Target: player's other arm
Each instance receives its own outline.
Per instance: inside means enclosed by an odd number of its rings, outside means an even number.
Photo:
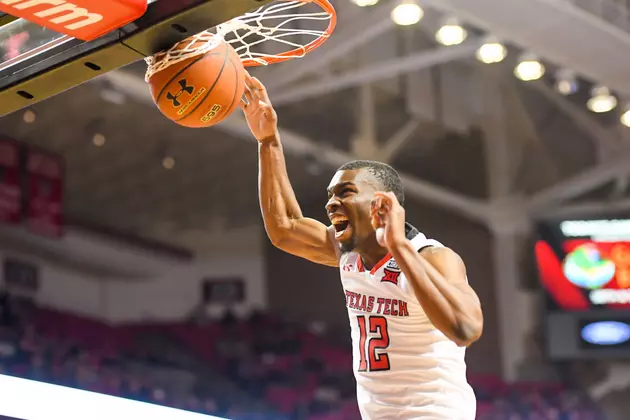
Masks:
[[[277,116],[270,102],[265,88],[258,80],[247,75],[246,80],[248,89],[245,94],[248,104],[241,104],[250,128],[259,142],[259,196],[261,209],[267,234],[273,244],[284,251],[320,264],[331,266],[338,266],[338,258],[333,229],[315,220],[303,216],[288,177],[284,155],[277,127]]]
[[[405,212],[392,192],[377,192],[372,203],[371,216],[377,239],[381,245],[387,247],[412,287],[415,295],[430,321],[446,336],[460,346],[468,346],[480,338],[483,327],[483,317],[480,302],[476,294],[468,284],[464,263],[456,253],[447,248],[426,248],[418,252],[413,244],[406,238],[404,226]]]
[[[409,241],[404,241],[389,249],[400,268],[405,274],[419,302],[433,325],[459,346],[468,346],[480,338],[483,328],[483,316],[480,302],[476,294],[467,281],[465,265],[460,257],[455,252],[448,248],[426,248],[418,253]]]

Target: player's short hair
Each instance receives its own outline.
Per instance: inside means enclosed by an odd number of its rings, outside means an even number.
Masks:
[[[404,205],[404,190],[400,176],[394,168],[384,163],[375,161],[365,160],[356,160],[347,163],[340,167],[337,171],[348,170],[352,170],[365,169],[374,175],[381,184],[385,192],[393,192],[401,205]]]

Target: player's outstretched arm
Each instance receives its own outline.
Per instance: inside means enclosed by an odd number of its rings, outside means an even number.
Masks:
[[[259,142],[259,195],[261,209],[267,234],[274,245],[284,251],[320,264],[338,266],[338,256],[333,234],[334,229],[314,220],[303,216],[288,177],[282,146],[277,127],[277,115],[272,106],[265,88],[259,80],[246,74],[247,89],[245,95],[247,102],[241,104],[251,131]]]

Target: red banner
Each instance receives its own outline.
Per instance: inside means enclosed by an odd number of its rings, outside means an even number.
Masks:
[[[27,20],[56,32],[86,41],[90,41],[109,33],[141,17],[147,9],[148,0],[78,0],[66,1],[62,0],[52,1],[5,0],[0,2],[0,11]]]
[[[21,221],[22,197],[22,192],[20,176],[20,158],[19,154],[20,148],[17,142],[10,140],[0,140],[0,222],[4,223],[17,224]]]
[[[64,163],[62,157],[34,148],[29,148],[26,162],[28,201],[27,199],[26,223],[29,230],[35,233],[47,236],[61,236],[63,232],[63,195]]]

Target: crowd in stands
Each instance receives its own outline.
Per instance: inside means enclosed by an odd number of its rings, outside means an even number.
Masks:
[[[255,314],[242,321],[229,315],[218,321],[202,324],[137,325],[113,328],[92,320],[33,307],[18,310],[4,299],[0,304],[0,373],[7,374],[206,413],[238,420],[360,420],[355,397],[348,340],[334,340],[318,325],[302,328],[262,314]],[[558,384],[506,384],[494,377],[470,377],[478,399],[478,420],[602,420],[601,416],[585,397]]]

